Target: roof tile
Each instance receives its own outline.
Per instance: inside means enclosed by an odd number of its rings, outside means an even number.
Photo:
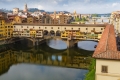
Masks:
[[[93,56],[91,56],[95,58],[110,59],[120,59],[120,53],[118,50],[117,52],[117,47],[115,34],[114,27],[113,25],[107,25],[103,33],[101,38],[95,51],[94,52]]]

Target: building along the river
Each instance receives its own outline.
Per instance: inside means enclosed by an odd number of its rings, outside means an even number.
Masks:
[[[8,51],[2,52],[0,54],[0,75],[8,71],[11,65],[15,64],[17,59],[16,60],[16,55],[12,52],[14,51],[9,50]]]
[[[94,52],[93,56],[96,60],[96,69],[95,76],[95,80],[120,80],[120,68],[119,70],[120,66],[120,53],[117,49],[117,45],[116,40],[114,27],[113,25],[110,25],[106,26],[106,27],[100,40]]]
[[[13,24],[5,18],[4,17],[0,17],[0,45],[3,44],[5,44],[5,40],[6,40],[12,37],[13,29]]]
[[[2,18],[0,18],[0,40],[4,40],[5,38],[5,20]]]

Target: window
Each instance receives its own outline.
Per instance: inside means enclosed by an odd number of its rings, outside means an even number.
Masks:
[[[88,28],[85,29],[88,30]]]
[[[20,27],[23,28],[23,26]]]
[[[81,29],[79,28],[78,28],[79,30]]]
[[[74,29],[72,28],[71,28],[72,30]]]
[[[59,27],[58,28],[59,30]]]
[[[66,29],[65,27],[64,29]]]
[[[47,27],[44,28],[47,29]]]
[[[50,28],[53,29],[53,27]]]
[[[102,66],[101,71],[103,73],[108,73],[108,66]]]
[[[103,28],[100,29],[103,30]]]

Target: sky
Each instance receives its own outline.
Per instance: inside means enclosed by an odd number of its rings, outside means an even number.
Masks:
[[[8,9],[12,9],[16,7],[22,9],[24,9],[24,6],[26,2],[28,6],[28,8],[36,8],[47,11],[65,11],[74,12],[76,10],[77,13],[85,13],[83,14],[88,13],[86,14],[91,13],[112,13],[110,12],[120,10],[120,0],[0,0],[0,8]]]

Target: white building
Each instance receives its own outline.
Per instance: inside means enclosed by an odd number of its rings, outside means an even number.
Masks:
[[[13,14],[18,14],[19,12],[19,8],[13,8]]]

